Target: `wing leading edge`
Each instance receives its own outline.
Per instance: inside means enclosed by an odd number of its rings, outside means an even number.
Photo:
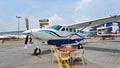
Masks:
[[[119,19],[120,21],[120,15],[116,15],[118,16],[113,16],[109,17],[96,20],[85,22],[72,25],[70,25],[67,27],[74,28],[83,28],[88,26],[92,26],[90,27],[94,26],[98,26],[106,23],[113,22],[118,22]]]

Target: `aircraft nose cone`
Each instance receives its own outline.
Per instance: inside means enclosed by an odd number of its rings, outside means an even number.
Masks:
[[[24,34],[28,34],[32,31],[31,30],[27,30],[22,33]]]

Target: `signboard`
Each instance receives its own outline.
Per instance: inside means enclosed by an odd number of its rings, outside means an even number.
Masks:
[[[42,25],[49,25],[49,20],[47,19],[43,19],[45,20],[39,20],[39,24]]]

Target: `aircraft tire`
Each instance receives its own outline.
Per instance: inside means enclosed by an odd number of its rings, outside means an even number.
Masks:
[[[83,49],[83,45],[80,43],[76,46],[78,46],[78,49]]]
[[[34,50],[34,54],[37,55],[39,55],[41,53],[41,49],[39,48],[35,48]]]

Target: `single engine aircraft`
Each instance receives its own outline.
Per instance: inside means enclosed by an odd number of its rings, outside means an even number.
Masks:
[[[75,24],[66,26],[56,25],[52,26],[48,28],[44,28],[40,29],[42,28],[33,29],[29,29],[29,25],[27,17],[25,20],[26,22],[26,26],[27,30],[22,33],[26,35],[25,45],[26,44],[28,43],[29,36],[30,38],[30,44],[32,41],[32,37],[38,40],[46,41],[48,44],[49,45],[54,45],[59,46],[67,44],[73,44],[77,43],[76,44],[80,43],[80,41],[85,39],[86,35],[85,33],[80,33],[81,31],[82,30],[87,27],[90,26],[96,26],[110,22],[118,22],[116,21],[120,20],[120,15],[116,15],[116,16],[109,17],[101,19],[91,21]],[[36,47],[34,51],[35,54],[37,55],[41,53],[41,49],[38,47]]]

